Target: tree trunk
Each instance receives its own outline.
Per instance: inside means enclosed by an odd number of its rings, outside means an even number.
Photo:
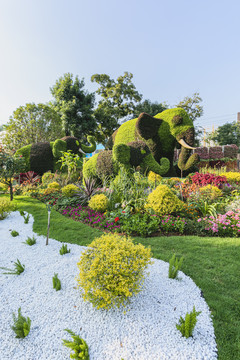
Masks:
[[[10,185],[9,183],[10,189],[10,201],[14,200],[13,199],[13,193],[12,182],[10,179]]]

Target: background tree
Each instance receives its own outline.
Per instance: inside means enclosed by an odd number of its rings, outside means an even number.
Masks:
[[[54,98],[53,107],[61,117],[62,127],[66,136],[70,135],[75,136],[82,141],[88,134],[94,134],[94,130],[96,127],[96,122],[93,116],[93,111],[95,96],[93,93],[88,93],[84,88],[84,79],[80,80],[77,75],[74,79],[72,74],[66,73],[56,81],[55,85],[50,90]]]
[[[192,95],[192,97],[186,97],[173,107],[179,107],[184,109],[188,114],[190,118],[193,122],[195,121],[203,115],[203,106],[201,105],[202,99],[199,94],[197,92]],[[196,126],[195,124],[195,146],[199,146],[200,140],[202,136],[203,132],[203,127],[201,126]]]
[[[61,120],[59,116],[50,106],[43,104],[38,104],[30,103],[23,106],[21,106],[14,111],[7,125],[4,125],[4,129],[6,132],[2,140],[3,144],[4,144],[10,149],[18,149],[24,146],[32,143],[50,141],[60,138],[64,135],[61,125]]]
[[[1,182],[5,184],[9,187],[10,191],[10,199],[12,202],[13,198],[13,189],[12,184],[13,178],[19,175],[20,173],[25,171],[26,165],[23,157],[19,156],[15,156],[8,153],[1,147],[0,148],[0,174]]]
[[[143,112],[144,112],[152,116],[154,116],[159,113],[167,109],[168,107],[169,106],[165,103],[152,102],[148,99],[147,99],[142,102],[136,105],[134,109],[132,118],[136,118],[137,117]]]
[[[122,122],[126,116],[133,114],[135,107],[135,103],[141,100],[142,96],[136,89],[132,82],[133,74],[125,72],[123,76],[118,77],[116,81],[106,74],[93,74],[90,80],[100,85],[96,92],[101,98],[94,112],[94,115],[98,124],[97,138],[98,136],[104,143],[111,134],[117,129],[120,123],[120,119]]]
[[[234,144],[238,146],[240,146],[240,124],[235,122],[231,122],[233,123],[227,123],[223,125],[218,127],[210,136],[210,140],[212,140],[218,144],[219,145],[227,145]]]

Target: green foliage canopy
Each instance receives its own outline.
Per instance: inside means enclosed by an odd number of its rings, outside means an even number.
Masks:
[[[240,124],[235,122],[231,123],[227,123],[221,126],[219,126],[217,130],[211,136],[211,140],[215,141],[217,144],[222,145],[234,144],[238,146],[240,146]]]
[[[63,133],[61,125],[61,120],[58,114],[49,105],[41,104],[28,103],[24,106],[21,106],[16,109],[10,119],[7,125],[4,125],[4,129],[6,133],[3,139],[3,143],[10,149],[18,149],[22,147],[33,143],[51,141],[62,137]]]
[[[135,108],[135,103],[141,100],[142,96],[136,89],[134,84],[132,83],[133,73],[125,72],[123,76],[119,76],[116,80],[110,78],[110,76],[106,74],[93,74],[90,80],[100,85],[96,92],[101,98],[95,111],[94,114],[98,124],[98,128],[97,141],[103,142],[110,136],[112,135],[113,131],[117,129],[119,125],[119,120],[124,118],[128,115],[132,115]]]
[[[96,126],[96,122],[93,116],[93,111],[95,96],[93,93],[88,93],[84,88],[84,79],[80,80],[77,75],[74,80],[72,73],[66,73],[57,80],[55,84],[50,90],[54,98],[53,107],[61,117],[62,127],[66,136],[74,135],[81,140],[88,134],[92,134]]]
[[[154,116],[159,113],[160,113],[168,108],[167,104],[164,103],[152,102],[148,99],[147,99],[142,102],[136,105],[134,109],[132,119],[133,117],[133,119],[137,117],[143,112],[144,112],[152,116]]]

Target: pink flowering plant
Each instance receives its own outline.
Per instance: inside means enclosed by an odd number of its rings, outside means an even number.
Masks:
[[[240,209],[236,209],[236,210],[229,211],[224,214],[218,214],[217,217],[212,216],[201,218],[200,218],[196,221],[204,226],[205,231],[209,234],[216,236],[223,236],[236,237],[240,236]]]
[[[185,218],[181,218],[180,216],[175,217],[171,215],[166,215],[162,217],[160,223],[160,229],[165,233],[178,233],[183,234],[185,230],[186,224],[187,226],[187,221]]]

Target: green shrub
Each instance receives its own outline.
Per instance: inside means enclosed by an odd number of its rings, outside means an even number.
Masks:
[[[25,265],[22,265],[19,260],[18,258],[17,260],[14,264],[15,269],[11,269],[4,267],[0,267],[0,269],[6,270],[9,271],[2,274],[13,275],[20,275],[23,271],[24,273],[25,267]]]
[[[85,341],[69,329],[65,329],[72,337],[74,341],[68,341],[64,339],[63,340],[63,345],[71,349],[75,353],[71,353],[70,356],[71,359],[84,360],[89,360],[88,346]]]
[[[47,172],[43,174],[42,179],[41,179],[43,184],[46,185],[47,185],[53,180],[55,175],[54,174],[50,172]]]
[[[52,182],[48,184],[48,188],[51,189],[61,190],[60,189],[60,185],[56,182]]]
[[[180,316],[179,324],[176,324],[177,329],[181,332],[183,336],[187,338],[191,337],[195,326],[197,322],[197,316],[202,312],[196,312],[195,307],[194,305],[192,312],[186,314],[185,319],[184,319],[181,317]]]
[[[33,245],[36,244],[36,238],[33,236],[32,238],[28,237],[26,241],[23,243],[28,245],[31,246]]]
[[[108,202],[108,198],[103,194],[99,194],[92,196],[88,204],[91,209],[95,211],[103,213],[107,210]]]
[[[176,258],[175,253],[170,260],[169,263],[169,270],[168,277],[172,279],[173,279],[177,278],[178,274],[178,272],[181,268],[183,260],[183,257],[179,260]]]
[[[25,225],[26,224],[28,224],[28,222],[29,224],[30,214],[25,215],[27,216],[23,215]]]
[[[98,309],[102,308],[109,309],[115,306],[119,307],[128,303],[131,296],[140,292],[145,275],[144,271],[147,265],[151,263],[150,258],[150,249],[146,248],[142,244],[134,245],[132,238],[122,237],[116,234],[107,234],[94,240],[83,253],[79,262],[77,265],[80,271],[77,280],[78,284],[83,290],[83,299],[89,301]]]
[[[62,194],[67,197],[71,197],[75,195],[79,190],[79,189],[76,185],[70,184],[65,186],[62,189]]]
[[[67,248],[67,244],[63,244],[60,250],[59,251],[60,255],[64,255],[65,254],[70,253],[71,250]]]
[[[13,317],[14,325],[11,327],[12,329],[16,334],[16,338],[24,338],[29,334],[31,325],[31,321],[29,317],[26,318],[22,316],[21,312],[21,308],[19,308],[18,311],[18,318],[13,312]]]
[[[13,204],[12,204],[10,200],[4,198],[0,198],[0,220],[2,220],[6,218],[9,214],[10,212],[15,210],[16,208],[17,207]]]
[[[57,291],[61,290],[61,282],[58,278],[58,274],[54,274],[53,278],[52,279],[53,284],[53,288]]]
[[[153,192],[149,194],[147,199],[147,203],[144,207],[148,210],[151,209],[155,212],[153,213],[160,215],[160,216],[168,214],[176,213],[182,210],[184,205],[182,201],[178,199],[176,195],[169,189],[167,185],[159,185]]]
[[[11,236],[14,237],[20,236],[19,235],[19,233],[17,231],[13,230],[11,232]]]

